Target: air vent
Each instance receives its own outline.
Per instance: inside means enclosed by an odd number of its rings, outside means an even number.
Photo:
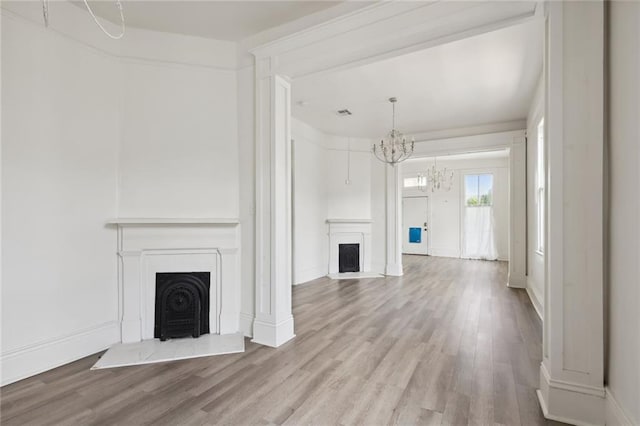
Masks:
[[[347,109],[341,109],[343,110],[338,110],[337,113],[340,116],[348,116],[352,115],[352,112]]]

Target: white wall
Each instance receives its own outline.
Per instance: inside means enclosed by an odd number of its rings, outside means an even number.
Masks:
[[[183,65],[177,66],[154,62],[124,62],[124,75],[123,129],[120,161],[119,215],[123,217],[238,217],[238,163],[236,87],[236,71],[218,69],[211,67]]]
[[[371,219],[371,154],[368,149],[370,145],[368,140],[335,136],[326,136],[327,155],[326,176],[328,187],[328,209],[327,216],[331,219]],[[348,170],[348,155],[347,148],[350,143],[349,174]],[[350,183],[346,182],[348,173]]]
[[[118,65],[110,56],[33,23],[2,9],[2,229],[2,383],[6,383],[100,350],[117,340],[116,232],[105,226],[105,219],[116,214],[117,200],[117,159],[119,128],[118,108],[120,99]]]
[[[638,223],[640,216],[639,187],[640,177],[640,80],[640,3],[615,1],[609,3],[610,12],[609,23],[610,74],[609,115],[609,176],[610,180],[609,200],[609,252],[608,357],[606,376],[609,392],[630,424],[640,424],[640,317],[638,313],[640,304],[640,227]],[[608,423],[621,422],[620,414],[610,408],[614,405],[609,401]]]
[[[2,115],[2,228],[3,261],[2,278],[2,380],[3,384],[96,352],[119,340],[116,240],[116,230],[105,226],[106,220],[117,216],[152,217],[239,217],[239,197],[236,51],[233,43],[147,31],[129,28],[125,39],[116,42],[103,35],[83,10],[66,2],[51,2],[51,25],[47,30],[42,26],[41,4],[34,2],[2,2]]]
[[[294,224],[293,263],[294,267],[293,276],[293,283],[297,284],[306,282],[327,274],[328,270],[328,246],[327,231],[328,191],[329,185],[327,173],[327,163],[328,155],[324,134],[301,121],[294,118],[292,122],[293,148],[293,218]]]
[[[463,178],[464,174],[491,173],[494,177],[494,218],[496,237],[496,247],[499,260],[509,260],[509,168],[508,157],[450,160],[445,157],[438,157],[438,168],[446,167],[454,171],[454,178],[451,190],[431,193],[409,188],[403,189],[403,196],[419,196],[428,195],[430,199],[429,253],[434,256],[461,257],[461,252],[462,213],[464,197]],[[403,163],[402,168],[403,178],[414,177],[419,173],[425,174],[428,167],[433,164],[433,159],[415,159]]]
[[[544,114],[544,84],[541,76],[538,84],[534,98],[531,105],[527,120],[527,246],[527,290],[537,311],[541,316],[544,306],[544,255],[538,252],[538,221],[537,178],[536,174],[537,166],[537,153],[538,125]]]

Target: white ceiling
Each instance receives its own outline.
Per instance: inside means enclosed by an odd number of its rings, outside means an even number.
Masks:
[[[302,0],[280,1],[245,1],[241,0],[231,1],[172,1],[160,0],[134,1],[122,0],[125,19],[128,26],[158,31],[191,35],[230,41],[237,41],[265,30],[331,7],[337,5],[341,1],[310,1]],[[97,16],[119,23],[120,16],[114,1],[91,0],[90,5]],[[85,8],[83,1],[73,1],[77,6]]]
[[[383,136],[391,129],[391,106],[387,99],[393,96],[399,98],[396,108],[397,128],[405,133],[416,133],[475,126],[525,119],[542,67],[543,35],[543,20],[532,20],[527,23],[502,29],[405,55],[346,70],[293,80],[293,115],[326,133],[375,138]],[[354,115],[346,117],[336,116],[336,110],[348,108]]]

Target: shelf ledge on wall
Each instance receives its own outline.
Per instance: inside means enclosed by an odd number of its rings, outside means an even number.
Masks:
[[[236,225],[240,223],[239,219],[235,218],[116,218],[107,220],[107,225],[118,225],[122,226],[131,225],[151,225],[155,224],[168,225],[172,224],[181,225],[181,224],[188,225],[194,224],[195,225]]]

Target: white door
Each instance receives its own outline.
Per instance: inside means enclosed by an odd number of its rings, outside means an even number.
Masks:
[[[403,197],[403,253],[410,254],[415,254],[428,255],[428,197]]]

